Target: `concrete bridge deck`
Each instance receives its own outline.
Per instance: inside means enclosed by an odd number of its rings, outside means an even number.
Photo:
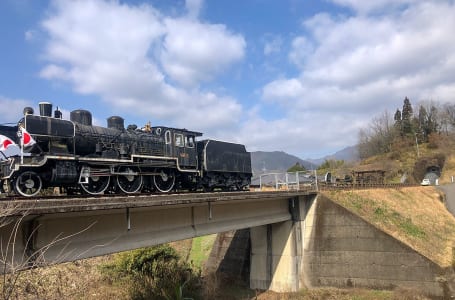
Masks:
[[[0,212],[3,212],[0,219],[0,260],[11,268],[43,263],[58,263],[123,251],[216,233],[254,227],[287,221],[293,219],[290,207],[292,202],[302,197],[315,197],[316,192],[300,191],[285,191],[283,192],[250,192],[202,193],[151,195],[75,198],[32,199],[0,202]]]
[[[110,197],[106,196],[93,197],[93,196],[69,198],[63,197],[48,198],[42,199],[41,198],[21,200],[0,200],[0,210],[8,212],[5,216],[10,215],[21,215],[25,213],[29,215],[62,213],[105,210],[147,207],[151,208],[166,207],[176,207],[212,204],[219,204],[225,202],[248,201],[261,201],[296,197],[304,195],[317,194],[313,191],[271,191],[269,192],[225,192],[203,193],[166,194],[144,195],[124,195]]]

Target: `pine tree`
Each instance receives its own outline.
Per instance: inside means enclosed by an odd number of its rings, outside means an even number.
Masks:
[[[404,101],[402,112],[402,129],[401,131],[404,136],[412,135],[414,132],[413,123],[412,125],[413,115],[413,111],[412,106],[409,99],[406,97]]]
[[[425,142],[427,141],[428,133],[428,115],[426,110],[424,106],[421,105],[419,108],[418,121],[418,126],[417,135],[420,142]]]
[[[398,108],[394,116],[394,121],[395,121],[394,125],[395,131],[397,134],[401,134],[402,128],[402,115],[400,110]]]

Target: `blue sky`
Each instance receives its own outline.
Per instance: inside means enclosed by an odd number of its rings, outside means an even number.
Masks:
[[[356,143],[359,129],[368,125],[372,118],[387,110],[393,112],[402,105],[403,100],[407,95],[413,104],[428,100],[455,103],[455,40],[452,35],[455,24],[455,1],[383,0],[370,1],[358,0],[251,0],[247,1],[91,0],[84,1],[68,0],[35,1],[31,0],[2,0],[0,6],[0,123],[15,122],[20,118],[24,106],[36,107],[39,101],[48,101],[61,108],[67,119],[71,110],[82,108],[92,111],[96,124],[104,126],[108,116],[119,115],[125,118],[125,123],[142,125],[149,121],[154,125],[176,126],[204,132],[206,137],[244,143],[250,151],[260,150],[269,151],[281,150],[305,158],[318,158]]]

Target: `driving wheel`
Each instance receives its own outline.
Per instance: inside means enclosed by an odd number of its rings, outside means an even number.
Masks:
[[[142,187],[143,179],[142,175],[139,175],[140,171],[138,167],[120,166],[117,172],[122,174],[117,175],[117,184],[121,191],[125,193],[135,193],[139,191]]]
[[[163,193],[167,193],[167,192],[171,191],[174,186],[175,182],[175,176],[172,171],[166,171],[162,170],[160,174],[158,175],[153,176],[154,184],[157,190]]]
[[[37,195],[40,191],[42,187],[42,181],[39,175],[32,171],[25,171],[18,176],[14,184],[14,188],[15,192],[23,196],[27,197],[31,197]]]
[[[108,188],[110,181],[110,176],[92,176],[87,178],[87,182],[81,183],[80,184],[83,190],[89,194],[94,195],[98,195],[104,193],[104,191]]]

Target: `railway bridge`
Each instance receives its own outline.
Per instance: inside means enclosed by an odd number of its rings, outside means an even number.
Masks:
[[[100,197],[33,199],[9,201],[0,201],[0,261],[4,269],[19,268],[70,261],[216,233],[249,228],[249,282],[252,289],[271,290],[279,292],[296,291],[303,287],[331,286],[342,287],[369,287],[389,289],[399,286],[419,290],[430,296],[444,297],[455,294],[455,275],[451,269],[445,269],[417,251],[386,233],[314,190],[296,191],[208,193],[119,196],[111,197],[104,196]]]
[[[252,288],[294,291],[302,287],[300,277],[304,234],[302,230],[302,223],[312,202],[317,198],[317,191],[283,191],[281,192],[249,192],[203,193],[149,195],[105,197],[31,199],[0,202],[0,210],[4,212],[0,229],[1,260],[10,268],[33,266],[42,263],[57,263],[70,261],[200,236],[240,229],[251,228],[251,251],[250,282]]]

